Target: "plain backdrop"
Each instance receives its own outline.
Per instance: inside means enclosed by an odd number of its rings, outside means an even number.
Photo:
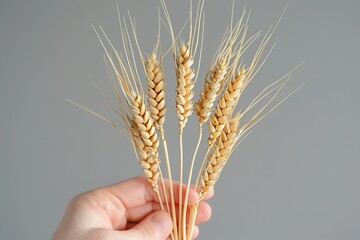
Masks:
[[[290,5],[269,46],[277,44],[269,59],[247,90],[242,107],[267,85],[288,72],[299,63],[306,59],[305,70],[296,81],[289,82],[288,91],[305,82],[305,86],[259,124],[235,151],[215,189],[215,196],[210,202],[214,210],[211,221],[202,226],[199,239],[286,240],[360,240],[360,177],[359,112],[360,0],[271,0],[235,0],[235,18],[239,17],[245,5],[252,11],[249,24],[251,33],[267,28],[278,19],[286,4]],[[119,120],[91,83],[91,78],[113,99],[103,59],[103,51],[90,24],[102,25],[117,47],[120,41],[115,1],[77,0],[56,1],[52,0],[0,0],[0,240],[21,239],[34,240],[49,239],[57,225],[69,200],[78,193],[142,174],[131,146],[122,134],[98,119],[64,100],[68,98],[82,104],[112,119]],[[230,19],[232,1],[205,0],[206,24],[202,65],[195,90],[196,98],[203,85],[203,76]],[[125,16],[127,8],[136,19],[138,37],[143,51],[151,52],[156,39],[158,1],[119,0],[120,13]],[[165,128],[174,167],[177,170],[178,152],[178,130],[174,108],[174,72],[170,54],[166,61],[168,114]],[[169,1],[168,5],[176,33],[186,21],[189,7],[188,1]],[[184,137],[185,158],[188,163],[197,139],[196,119],[192,116],[185,130]],[[167,30],[163,27],[163,46],[169,46]],[[205,151],[203,144],[199,156]]]

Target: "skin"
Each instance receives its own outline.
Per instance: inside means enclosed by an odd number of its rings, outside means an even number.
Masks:
[[[165,240],[170,239],[170,234],[173,228],[171,219],[169,214],[161,210],[159,200],[145,177],[137,177],[108,186],[92,190],[78,195],[71,200],[59,225],[51,239],[56,240],[129,240],[137,239],[140,240]],[[209,220],[211,215],[211,206],[207,203],[203,201],[199,205],[193,237],[194,240],[199,234],[199,229],[197,225],[205,222]],[[188,205],[192,205],[196,203],[198,199],[198,195],[194,189],[190,190]],[[179,193],[179,183],[173,182],[174,193]],[[212,190],[206,196],[204,200],[211,198],[214,195]],[[165,188],[169,197],[169,184],[165,181]],[[179,203],[179,196],[175,194],[175,202]],[[186,186],[182,185],[183,191],[186,192]]]

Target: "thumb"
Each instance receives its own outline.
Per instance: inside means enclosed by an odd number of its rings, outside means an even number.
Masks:
[[[160,240],[167,239],[171,232],[173,227],[172,225],[172,221],[170,217],[166,212],[162,211],[156,211],[147,216],[147,217],[133,228],[126,231],[118,232],[118,238],[124,240],[131,240],[135,239],[142,240]]]

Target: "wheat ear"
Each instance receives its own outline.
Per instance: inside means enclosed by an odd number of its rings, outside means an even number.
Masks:
[[[177,114],[179,121],[179,126],[181,134],[187,122],[188,118],[191,114],[193,109],[193,100],[194,94],[193,90],[194,86],[193,77],[194,79],[195,74],[192,68],[193,62],[194,62],[190,53],[190,46],[188,45],[182,44],[180,48],[179,55],[176,60],[176,78],[177,82],[176,95],[176,106]]]
[[[244,11],[239,21],[233,29],[232,25],[233,19],[231,21],[230,30],[229,28],[226,30],[222,40],[219,45],[206,76],[205,80],[204,89],[201,91],[199,99],[195,105],[195,110],[197,114],[200,124],[202,124],[206,122],[210,116],[213,109],[214,102],[216,101],[222,89],[228,74],[229,70],[233,67],[232,65],[237,63],[238,55],[233,64],[229,66],[231,58],[234,56],[240,54],[236,53],[241,49],[235,50],[236,46],[234,46],[245,26],[241,24],[246,11]],[[240,42],[241,43],[243,42],[244,36]]]
[[[261,66],[257,68],[264,51],[267,45],[279,22],[274,27],[270,27],[260,43],[258,48],[252,60],[250,66],[246,70],[242,68],[236,71],[235,77],[232,78],[227,87],[220,98],[213,114],[210,118],[208,126],[210,134],[208,140],[208,145],[210,146],[214,143],[224,127],[224,125],[236,106],[242,92],[248,84],[254,77],[260,69],[264,63],[271,52],[273,48],[270,49],[264,60],[260,65]],[[259,35],[257,33],[246,42],[243,42],[247,32],[247,23],[250,17],[248,17],[240,44],[233,65],[235,68],[239,59],[243,53]]]
[[[156,126],[158,127],[164,124],[165,120],[165,114],[166,110],[165,101],[165,89],[164,74],[160,62],[157,58],[156,54],[153,52],[148,58],[145,63],[146,68],[147,84],[147,89],[148,103],[149,101],[151,115],[154,120]]]
[[[233,118],[224,124],[224,128],[213,149],[213,153],[209,156],[209,160],[206,168],[203,173],[201,177],[200,184],[201,188],[200,189],[200,199],[202,199],[207,192],[208,192],[210,188],[214,186],[219,177],[222,170],[225,164],[229,157],[238,137],[240,116],[237,115]]]
[[[214,112],[211,116],[208,125],[209,132],[208,143],[208,147],[204,157],[202,161],[201,166],[199,170],[196,182],[195,187],[197,187],[200,179],[201,172],[205,165],[207,156],[211,150],[213,145],[218,137],[220,136],[223,129],[234,109],[239,99],[242,92],[246,86],[248,81],[247,73],[246,69],[242,67],[238,69],[228,82],[226,88],[220,97],[216,106]]]
[[[156,127],[163,132],[162,128],[165,121],[166,106],[165,101],[165,86],[164,71],[162,65],[162,60],[164,56],[162,56],[162,52],[160,49],[160,57],[159,59],[157,53],[160,46],[161,26],[161,22],[160,11],[158,14],[159,23],[158,24],[158,33],[156,47],[146,60],[144,65],[147,79],[147,94],[148,100],[150,107],[150,111],[154,120]]]
[[[140,96],[139,96],[134,93],[130,99],[134,100],[129,105],[132,115],[133,121],[137,126],[132,127],[132,131],[137,132],[137,136],[141,136],[137,138],[137,142],[142,143],[140,150],[140,155],[141,157],[140,164],[143,170],[154,190],[158,196],[161,208],[164,209],[162,202],[162,199],[159,193],[158,186],[158,180],[159,176],[161,177],[162,185],[163,190],[168,212],[171,212],[168,205],[168,200],[166,192],[164,188],[164,182],[161,171],[160,166],[160,161],[158,157],[158,152],[159,142],[157,134],[155,125],[150,112],[146,108],[145,104]],[[166,156],[168,162],[168,157],[166,143],[165,138],[163,140]],[[171,233],[172,239],[175,234]]]
[[[163,125],[165,121],[166,106],[165,101],[165,86],[164,73],[162,67],[162,62],[158,59],[156,53],[155,49],[145,61],[145,66],[147,81],[147,95],[149,106],[150,111],[156,127],[160,130],[161,135],[163,141],[165,140],[164,131]],[[163,142],[164,146],[167,152],[167,147],[165,146],[166,142]],[[167,197],[165,194],[165,199],[168,205]],[[165,155],[168,156],[168,154]]]
[[[195,108],[199,121],[202,124],[207,121],[210,115],[215,101],[221,89],[227,73],[227,69],[228,63],[227,59],[223,58],[218,61],[218,62],[209,73],[208,78],[205,82],[204,88],[200,94],[200,100],[196,103]]]
[[[135,120],[129,117],[128,118],[130,134],[133,144],[138,155],[138,159],[139,163],[143,170],[145,175],[152,186],[155,192],[158,193],[159,191],[157,183],[160,175],[160,170],[159,165],[160,163],[158,153],[157,151],[151,150],[149,152],[149,147],[147,147],[143,140],[141,136],[141,132]],[[161,200],[160,203],[162,205]],[[163,206],[162,207],[163,210]]]
[[[244,68],[237,71],[235,76],[229,82],[224,92],[220,98],[213,114],[210,119],[208,126],[210,134],[209,136],[208,143],[210,145],[212,145],[220,134],[224,127],[228,119],[230,114],[235,106],[237,100],[240,96],[243,89],[246,84],[246,72]]]
[[[209,156],[207,166],[203,171],[200,182],[201,186],[199,193],[200,197],[199,196],[200,201],[210,189],[214,186],[218,179],[223,168],[227,162],[230,156],[241,140],[242,140],[248,135],[245,135],[248,131],[275,109],[288,98],[302,87],[302,84],[284,97],[277,99],[279,94],[287,82],[293,77],[292,74],[301,64],[300,64],[290,72],[265,88],[249,105],[243,112],[239,113],[229,121],[225,123],[225,126],[216,142],[211,155]],[[251,109],[268,97],[271,93],[274,93],[266,103],[248,120],[240,126],[240,121],[245,114]],[[265,112],[273,102],[275,105]]]

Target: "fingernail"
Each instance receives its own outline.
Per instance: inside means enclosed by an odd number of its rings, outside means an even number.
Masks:
[[[157,213],[159,214],[155,214],[151,217],[151,221],[157,224],[162,232],[167,232],[169,229],[171,224],[172,224],[168,217],[167,215],[166,217],[166,213]]]

